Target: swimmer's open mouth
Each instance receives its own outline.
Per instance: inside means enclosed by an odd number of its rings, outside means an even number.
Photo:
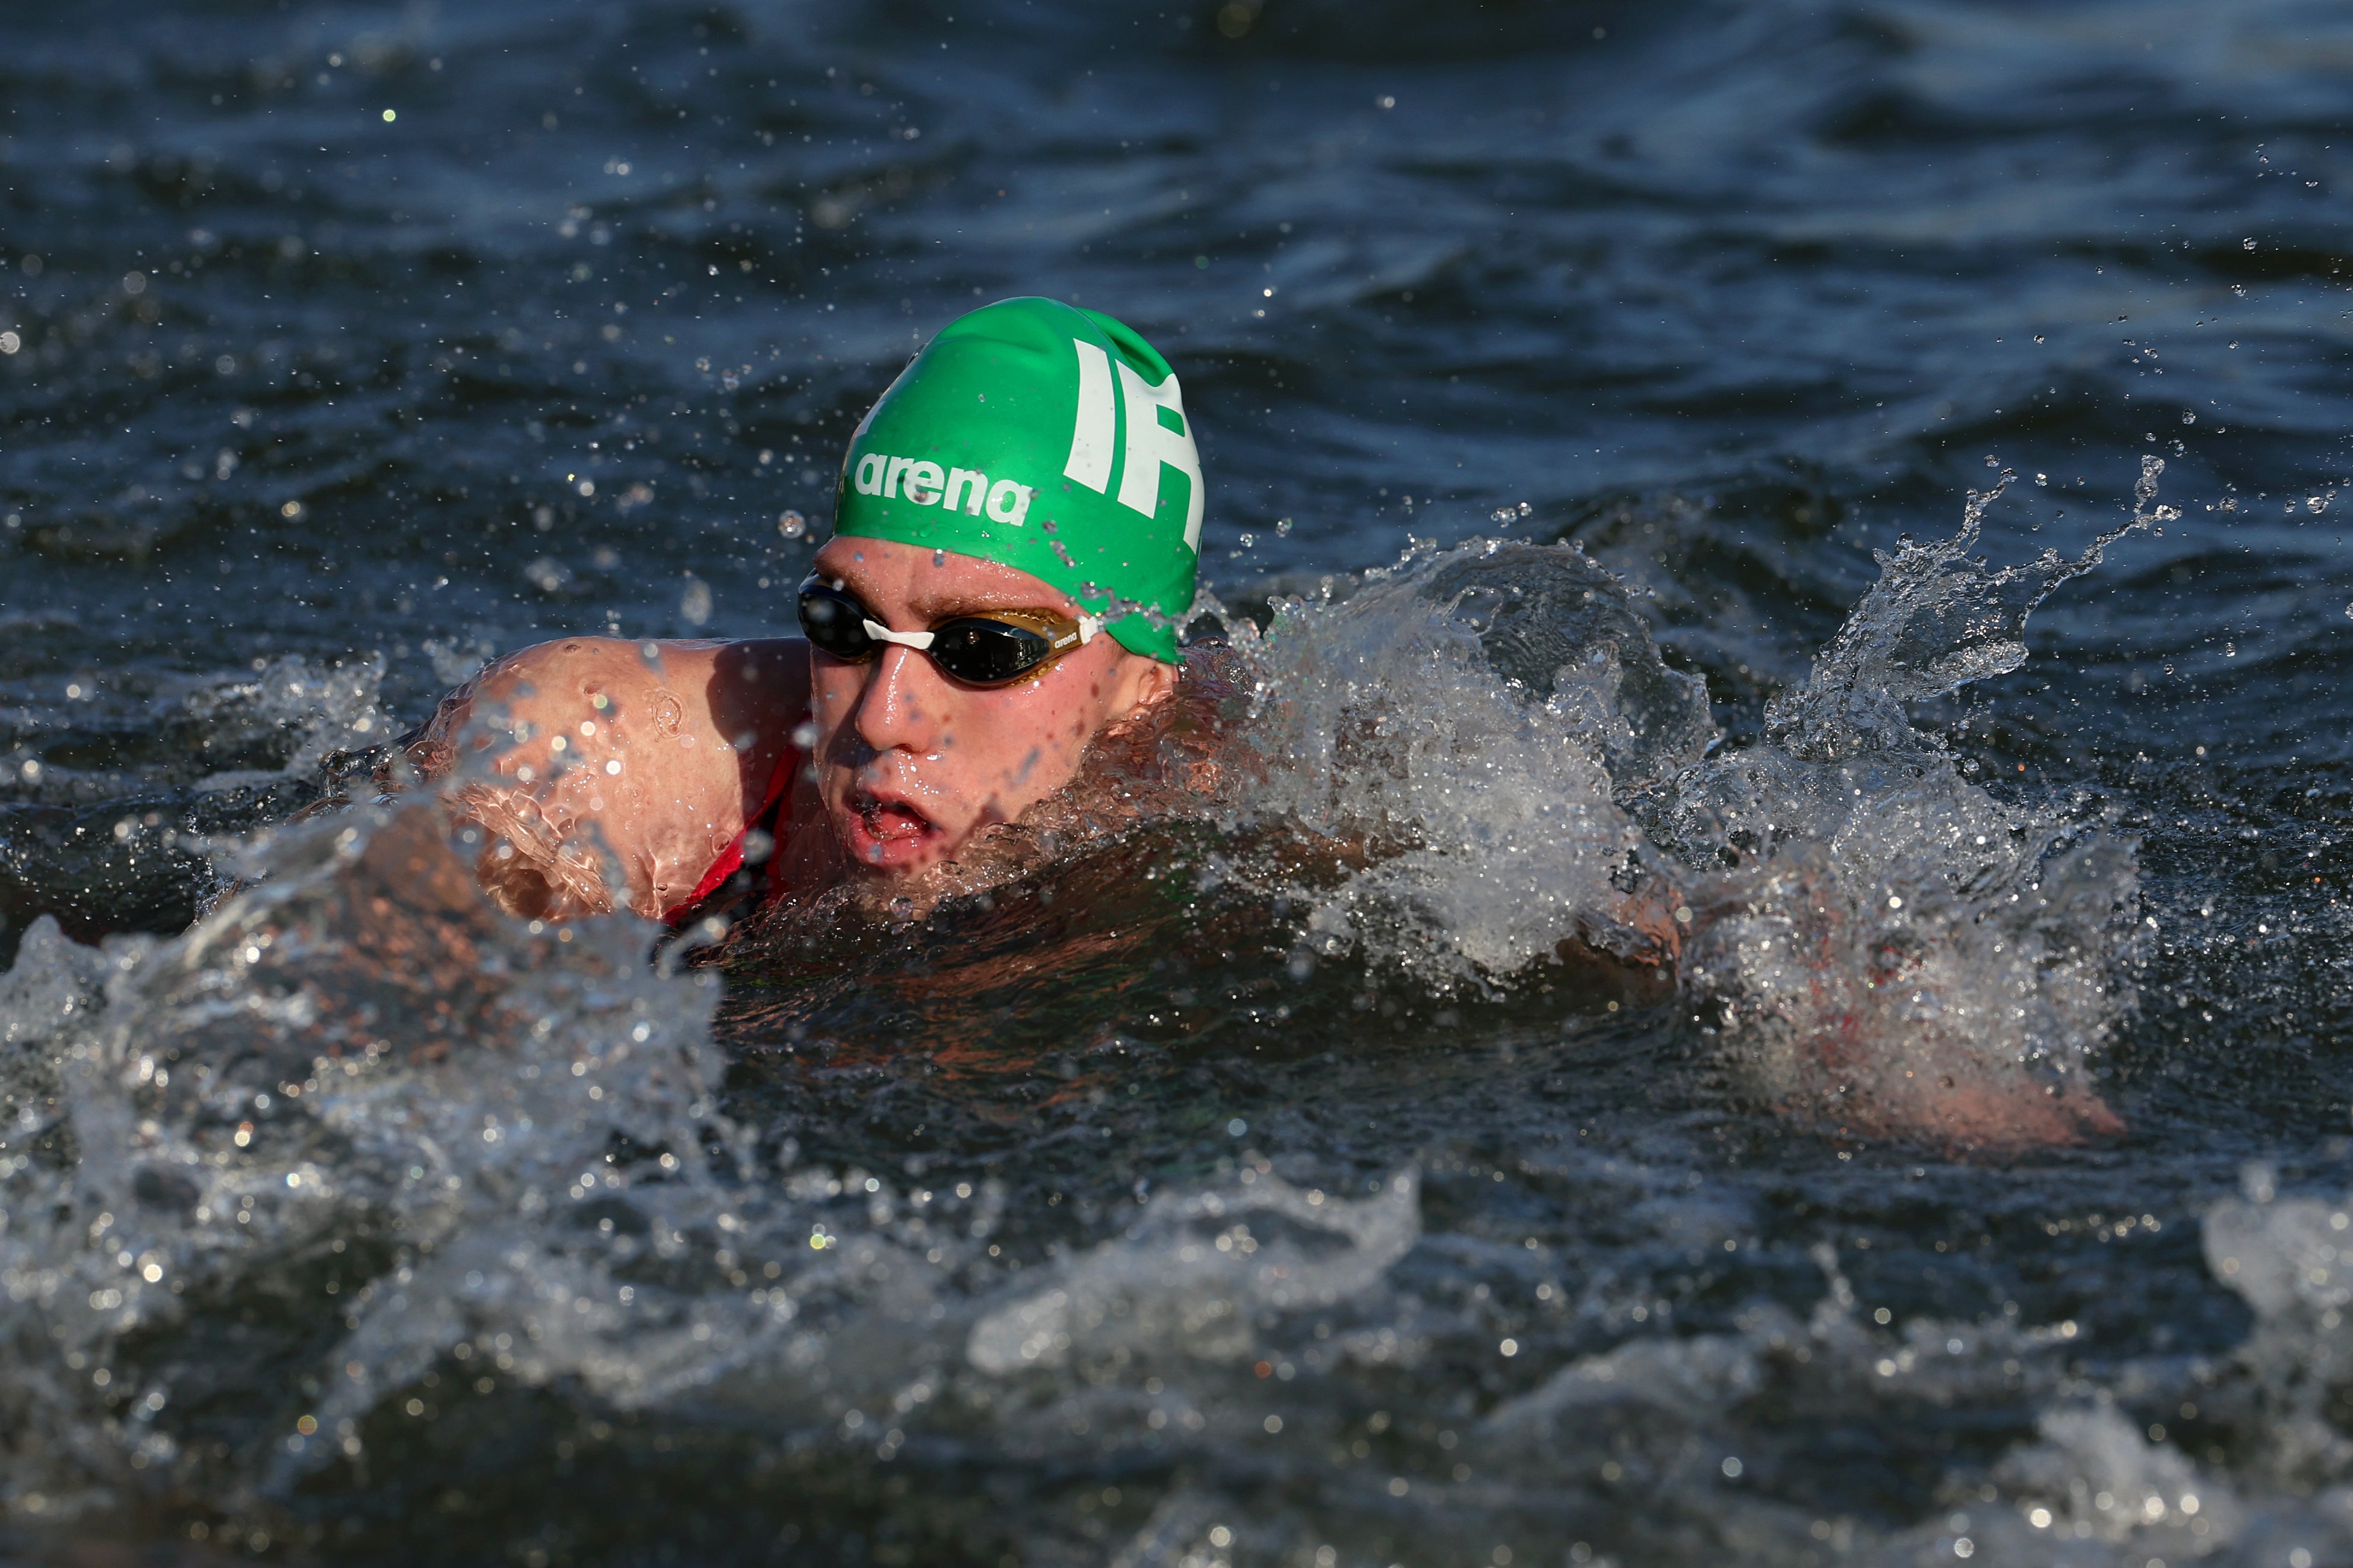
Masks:
[[[906,801],[861,792],[852,796],[849,804],[866,835],[878,843],[909,842],[921,839],[938,830],[930,819]]]

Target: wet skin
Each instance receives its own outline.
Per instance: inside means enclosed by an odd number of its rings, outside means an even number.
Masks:
[[[554,918],[625,904],[649,918],[674,910],[758,812],[776,769],[800,736],[811,763],[792,781],[781,869],[786,885],[807,891],[849,878],[907,884],[955,856],[983,828],[1012,818],[1070,783],[1096,734],[1171,693],[1178,672],[1100,635],[1027,679],[980,689],[953,680],[918,651],[892,645],[864,663],[839,661],[796,639],[648,642],[585,637],[537,645],[500,660],[445,701],[413,753],[491,832],[479,868],[486,886],[515,912]],[[993,609],[1047,609],[1075,618],[1080,606],[1029,573],[969,556],[866,539],[836,539],[816,562],[894,631],[923,631],[952,616]]]

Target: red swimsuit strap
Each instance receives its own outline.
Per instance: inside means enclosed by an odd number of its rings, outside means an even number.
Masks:
[[[727,882],[744,865],[745,842],[754,831],[766,832],[773,843],[760,874],[771,884],[766,890],[770,897],[782,889],[769,870],[782,850],[786,824],[785,807],[805,755],[801,748],[788,742],[773,769],[762,801],[743,829],[712,864],[686,900],[664,912],[663,921],[675,927]]]

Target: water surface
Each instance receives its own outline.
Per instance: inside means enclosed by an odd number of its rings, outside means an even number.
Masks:
[[[0,786],[1,1531],[22,1560],[119,1542],[159,1561],[1532,1563],[2000,1562],[2290,1563],[2353,1558],[2347,1332],[2343,854],[2353,562],[2343,546],[2345,16],[2314,4],[1256,5],[1125,12],[1064,4],[438,5],[95,5],[10,18],[0,54]],[[717,964],[646,963],[647,932],[618,921],[532,932],[480,907],[423,816],[365,806],[287,824],[490,654],[581,628],[647,637],[773,632],[824,524],[842,438],[919,342],[973,302],[1030,291],[1128,319],[1179,366],[1213,486],[1204,562],[1273,773],[1172,824],[1050,849],[1039,868],[912,926],[847,913],[737,940]],[[1678,989],[1556,961],[1564,935],[1612,942],[1604,883],[1636,862],[1700,917]],[[1968,1091],[2111,1107],[2124,1131],[2024,1150],[1947,1112]],[[1285,847],[1373,823],[1403,852],[1362,868]],[[188,931],[225,871],[248,888]]]

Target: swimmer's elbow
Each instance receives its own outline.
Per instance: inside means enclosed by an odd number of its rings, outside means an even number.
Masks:
[[[561,852],[544,857],[515,852],[518,847],[509,841],[496,844],[476,862],[477,879],[486,894],[505,912],[525,920],[558,921],[613,912],[617,902],[613,888],[586,857]]]
[[[454,783],[486,772],[512,777],[518,771],[522,746],[568,726],[568,717],[557,710],[580,705],[576,699],[567,704],[563,694],[578,689],[576,680],[566,680],[567,645],[543,643],[491,663],[442,699],[430,720],[404,742],[403,752],[411,773],[405,778],[390,773],[382,783]]]

